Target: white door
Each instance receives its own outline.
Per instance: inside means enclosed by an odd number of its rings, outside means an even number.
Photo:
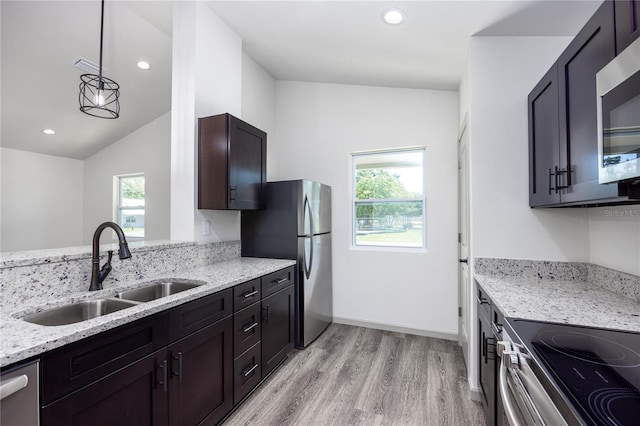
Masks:
[[[459,343],[463,350],[466,365],[469,366],[469,344],[470,326],[469,317],[470,313],[471,287],[469,261],[469,214],[468,169],[469,165],[468,156],[468,141],[467,118],[465,117],[459,137],[458,171],[459,193],[459,276],[458,290],[459,300],[459,324],[458,329]]]

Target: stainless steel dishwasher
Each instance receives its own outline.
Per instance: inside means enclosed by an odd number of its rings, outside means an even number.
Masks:
[[[27,364],[23,364],[3,372],[0,376],[0,425],[11,426],[39,426],[39,362],[35,361]]]

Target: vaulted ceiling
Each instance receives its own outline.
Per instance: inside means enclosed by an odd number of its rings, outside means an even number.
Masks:
[[[456,90],[464,70],[470,36],[570,36],[575,34],[602,1],[586,0],[554,1],[505,0],[499,1],[222,1],[204,0],[242,39],[244,51],[276,79],[430,89]],[[100,0],[68,1],[20,1],[4,0],[0,3],[1,43],[2,147],[84,159],[170,110],[171,82],[171,27],[172,1],[107,1],[105,8],[104,74],[121,84],[121,117],[115,120],[101,120],[82,114],[78,109],[78,87],[83,71],[72,66],[79,57],[98,63],[100,10]],[[381,20],[382,11],[390,7],[398,7],[406,13],[407,20],[399,26],[390,26]],[[151,70],[138,70],[135,65],[140,58],[151,62]],[[44,128],[54,128],[58,134],[50,137],[41,133]]]

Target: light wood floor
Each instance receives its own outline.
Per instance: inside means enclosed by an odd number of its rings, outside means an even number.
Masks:
[[[470,400],[462,353],[456,342],[438,339],[336,324],[332,324],[322,336],[305,350],[292,352],[288,360],[225,422],[224,426],[247,425],[452,425],[485,425],[481,404]]]

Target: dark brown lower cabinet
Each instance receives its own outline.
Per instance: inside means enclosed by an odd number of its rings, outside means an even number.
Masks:
[[[154,315],[68,345],[45,354],[41,357],[42,426],[107,425],[127,426],[134,425],[216,425],[250,392],[285,359],[289,350],[293,348],[294,290],[292,283],[262,300],[253,297],[262,291],[254,280],[239,286],[238,298],[253,300],[252,304],[233,312],[234,289],[230,288],[181,305],[165,312]],[[283,271],[288,274],[294,269],[290,268]],[[284,281],[279,278],[275,283],[280,284]]]
[[[233,334],[232,317],[231,316],[206,327],[171,345],[168,349],[169,368],[168,372],[169,380],[168,392],[169,402],[169,416],[171,425],[214,425],[224,417],[233,407],[233,384],[232,377],[233,361],[232,356]]]
[[[292,285],[262,300],[262,371],[263,377],[268,374],[285,359],[288,352],[293,348],[294,342],[294,286]]]
[[[484,408],[486,420],[488,425],[495,425],[495,419],[496,387],[495,340],[491,328],[491,322],[484,314],[482,310],[479,310],[478,327],[479,338],[478,340],[479,346],[478,350],[479,354],[479,380],[483,398],[482,400]]]
[[[43,425],[159,425],[215,425],[233,408],[232,353],[232,318],[228,317],[192,334],[165,348],[127,366],[44,407],[42,414]]]
[[[167,423],[168,408],[163,369],[167,351],[163,349],[131,364],[42,408],[42,426],[79,426],[90,425],[94,426],[125,425],[163,425]]]

